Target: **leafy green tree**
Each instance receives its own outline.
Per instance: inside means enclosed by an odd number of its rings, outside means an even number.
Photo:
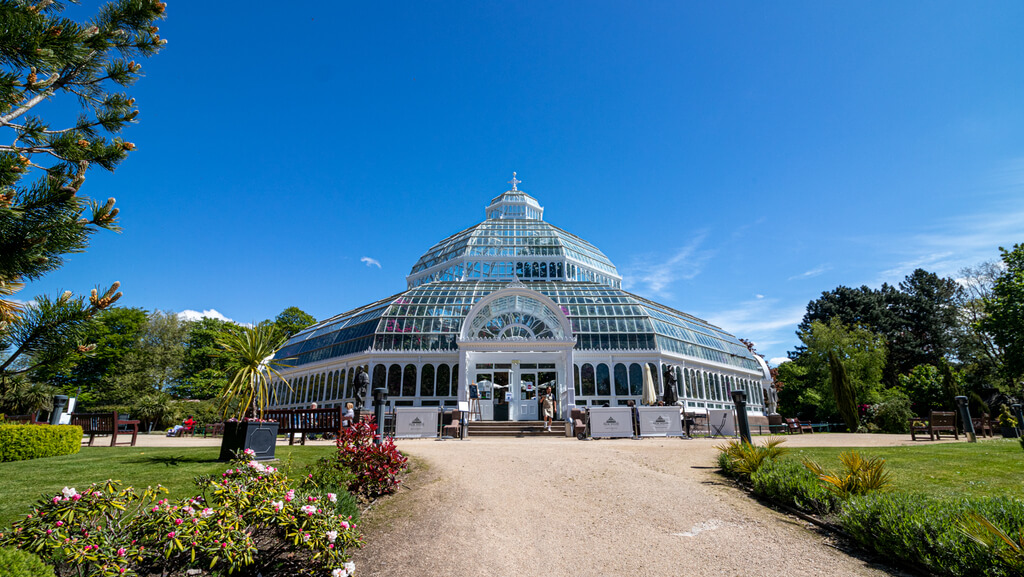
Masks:
[[[166,313],[155,311],[147,315],[146,320],[137,334],[137,338],[112,375],[113,387],[122,394],[131,395],[120,403],[157,391],[162,392],[172,389],[180,373],[184,352],[185,328],[174,313]]]
[[[806,350],[793,362],[802,365],[806,371],[803,381],[807,388],[814,391],[826,412],[830,407],[833,415],[838,414],[847,422],[848,416],[842,412],[848,397],[852,397],[855,405],[862,403],[869,404],[878,401],[882,372],[886,358],[885,338],[863,328],[851,328],[841,323],[836,317],[827,322],[813,321],[809,330],[799,334]],[[842,367],[841,373],[833,368],[837,361]],[[837,379],[844,379],[849,382],[836,382]]]
[[[859,426],[859,419],[856,395],[845,367],[837,351],[829,349],[828,354],[831,388],[840,414],[851,432],[856,432]]]
[[[959,363],[964,379],[965,384],[974,394],[983,393],[988,389],[995,388],[1008,392],[1002,371],[1003,351],[989,332],[983,328],[982,321],[988,316],[987,307],[993,296],[992,291],[996,280],[1003,272],[1002,264],[994,262],[986,262],[979,265],[961,269],[958,274],[958,280],[962,287],[957,303],[961,322],[957,328],[954,338],[954,355]]]
[[[292,306],[287,308],[274,318],[273,324],[278,330],[288,338],[315,323],[316,319],[312,316],[297,307]]]
[[[1018,396],[1024,396],[1022,385],[1024,381],[1024,244],[1017,244],[1010,250],[1000,247],[1004,270],[995,281],[991,298],[987,299],[985,308],[988,315],[980,321],[979,328],[992,336],[994,343],[1004,351],[1001,370],[1012,393]]]
[[[955,397],[961,393],[961,379],[959,373],[949,365],[944,363],[941,369],[926,364],[915,367],[908,375],[901,375],[899,389],[912,401],[912,409],[920,415],[924,416],[931,410],[955,410]]]
[[[164,16],[165,4],[154,0],[114,0],[100,7],[95,17],[81,23],[62,17],[62,1],[0,1],[0,131],[7,131],[0,145],[0,302],[0,388],[10,379],[62,361],[73,351],[89,345],[80,340],[90,320],[120,297],[116,287],[95,292],[88,302],[65,293],[59,298],[36,297],[36,305],[23,310],[12,297],[25,280],[35,280],[63,265],[65,255],[85,251],[90,236],[101,229],[116,230],[118,210],[112,198],[102,202],[80,195],[87,171],[94,165],[112,171],[135,146],[115,136],[139,115],[133,99],[119,89],[130,85],[141,75],[141,66],[131,59],[152,56],[164,45],[154,24]],[[60,97],[77,101],[81,112],[75,121],[55,127],[38,115],[39,105]],[[22,180],[33,174],[38,176],[29,183]]]
[[[180,399],[209,399],[219,396],[227,383],[227,362],[218,355],[217,339],[222,338],[224,334],[239,327],[234,323],[211,318],[203,318],[186,323],[186,335],[180,377],[172,392],[174,396]]]

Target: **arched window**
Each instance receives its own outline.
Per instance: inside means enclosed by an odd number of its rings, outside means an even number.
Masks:
[[[660,379],[660,372],[657,365],[653,363],[648,363],[655,392],[661,390],[659,385]]]
[[[450,370],[448,364],[440,363],[437,368],[437,382],[436,387],[438,396],[451,396],[450,387]]]
[[[581,382],[579,365],[574,365],[574,387],[576,396],[582,396]]]
[[[416,390],[417,382],[416,384],[417,373],[416,366],[412,364],[408,364],[405,366],[402,384],[402,396],[408,397],[412,397],[416,396]]]
[[[686,393],[684,385],[684,381],[681,367],[677,366],[675,367],[676,379],[676,393],[678,397],[684,397]]]
[[[588,363],[584,363],[581,368],[581,380],[582,396],[592,396],[596,394],[595,379],[595,374],[594,367]]]
[[[387,387],[389,396],[396,397],[401,394],[402,370],[400,365],[396,364],[392,364],[388,369],[388,378]]]
[[[643,377],[643,373],[641,365],[637,363],[631,363],[629,370],[629,374],[630,396],[640,396],[642,393]]]
[[[421,374],[421,388],[420,395],[426,397],[431,397],[435,396],[434,373],[434,368],[432,364],[425,364],[422,369]]]
[[[629,396],[628,376],[626,366],[621,363],[617,363],[614,368],[614,374],[615,394],[618,396]]]
[[[708,394],[708,390],[706,384],[706,373],[703,371],[697,371],[696,375],[698,379],[698,383],[700,391],[698,397],[704,400],[709,400]]]
[[[460,385],[459,380],[459,366],[457,363],[452,366],[451,389],[451,396],[457,396],[459,393],[458,389]]]
[[[539,276],[542,278],[546,278],[548,275],[548,268],[547,263],[543,262],[541,262],[539,266]]]
[[[558,262],[556,263],[557,267],[557,277],[561,278],[563,275],[563,264],[562,262]]]
[[[366,392],[366,398],[372,397],[372,390],[374,389],[386,387],[387,383],[387,367],[384,365],[376,365],[373,370],[373,376],[371,390]]]
[[[597,394],[601,396],[606,396],[611,395],[611,391],[610,374],[608,366],[603,363],[597,364],[597,377],[596,381],[597,387]]]
[[[338,398],[340,399],[344,399],[348,398],[348,389],[346,378],[348,371],[347,369],[340,372],[340,377],[338,383],[338,391],[339,389]]]
[[[685,396],[688,398],[693,398],[693,390],[691,376],[693,371],[689,369],[683,369],[683,373],[685,384]]]

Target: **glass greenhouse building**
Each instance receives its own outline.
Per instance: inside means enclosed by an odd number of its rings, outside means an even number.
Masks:
[[[535,198],[519,190],[513,176],[512,189],[490,200],[484,221],[448,237],[428,249],[411,268],[406,291],[319,322],[292,337],[276,356],[290,367],[281,372],[291,385],[277,384],[278,408],[304,408],[313,402],[329,407],[352,400],[354,379],[360,366],[370,375],[371,388],[387,387],[391,406],[455,406],[468,398],[470,384],[475,384],[480,395],[481,419],[534,420],[538,418],[537,391],[550,386],[558,394],[559,407],[640,404],[645,366],[649,368],[660,398],[671,383],[688,411],[703,412],[712,408],[732,408],[729,390],[746,390],[750,416],[764,415],[765,391],[770,382],[766,364],[734,336],[703,320],[622,290],[618,270],[596,246],[543,220],[544,210]]]

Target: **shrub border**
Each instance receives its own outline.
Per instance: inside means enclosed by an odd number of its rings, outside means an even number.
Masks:
[[[73,425],[6,425],[0,425],[0,462],[9,462],[64,455],[75,454],[80,451],[82,436],[82,427]]]

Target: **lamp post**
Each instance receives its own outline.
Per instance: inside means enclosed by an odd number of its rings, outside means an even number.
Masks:
[[[386,388],[375,388],[373,392],[374,413],[377,426],[377,433],[374,438],[374,444],[381,445],[384,432],[384,409],[388,393]]]
[[[1024,432],[1024,411],[1022,411],[1022,405],[1019,403],[1011,405],[1012,410],[1016,417],[1018,431]]]
[[[966,396],[956,396],[955,400],[957,404],[962,422],[965,434],[968,438],[968,442],[973,443],[977,442],[974,426],[970,414],[968,404],[968,400]]]
[[[750,444],[751,440],[750,429],[746,409],[746,392],[741,390],[731,391],[731,395],[734,403],[742,441]]]

